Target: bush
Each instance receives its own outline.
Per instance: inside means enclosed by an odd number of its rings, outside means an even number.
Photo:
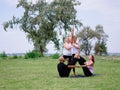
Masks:
[[[36,58],[43,57],[43,55],[36,51],[34,51],[26,53],[24,58],[26,59],[31,58]]]
[[[1,52],[3,53],[0,53],[0,57],[3,58],[7,58],[7,54],[5,52]]]
[[[52,59],[58,59],[59,58],[59,54],[57,53],[53,54],[49,57],[52,57]]]
[[[11,58],[16,59],[19,57],[16,55],[15,55]]]

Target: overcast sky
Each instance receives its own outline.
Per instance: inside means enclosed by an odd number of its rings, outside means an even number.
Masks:
[[[76,6],[77,12],[77,17],[85,26],[89,26],[93,29],[95,29],[95,26],[99,24],[103,25],[103,26],[105,33],[109,35],[108,41],[107,42],[108,52],[114,52],[112,53],[118,52],[116,53],[120,52],[120,39],[119,41],[120,35],[120,0],[79,0],[81,3],[81,5],[77,7]],[[24,53],[29,51],[33,49],[33,47],[32,43],[29,43],[27,39],[25,34],[17,28],[14,28],[14,30],[8,29],[8,31],[6,32],[4,31],[2,26],[3,22],[7,21],[13,18],[12,17],[12,16],[21,17],[23,13],[23,9],[19,8],[16,8],[16,5],[18,0],[1,0],[0,3],[0,52],[6,51],[4,52],[9,53]],[[50,51],[48,52],[52,52],[55,50],[52,48],[48,50]],[[50,48],[51,45],[48,45],[47,48]],[[34,1],[36,0],[31,0]],[[52,0],[47,0],[50,1]]]

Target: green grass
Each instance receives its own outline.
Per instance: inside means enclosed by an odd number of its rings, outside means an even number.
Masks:
[[[95,58],[96,60],[94,68],[94,73],[95,71],[96,76],[88,77],[81,77],[77,78],[71,77],[73,74],[71,71],[70,76],[69,78],[62,78],[58,77],[58,74],[56,66],[57,66],[58,60],[56,59],[52,59],[48,57],[41,58],[37,59],[11,59],[1,60],[0,58],[0,90],[120,90],[120,57],[100,57],[96,56]],[[83,75],[82,69],[80,68],[76,68],[76,70],[77,74],[82,75]]]

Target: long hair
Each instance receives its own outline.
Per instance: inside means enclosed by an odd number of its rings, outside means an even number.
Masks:
[[[95,63],[94,56],[92,55],[91,54],[93,63]]]

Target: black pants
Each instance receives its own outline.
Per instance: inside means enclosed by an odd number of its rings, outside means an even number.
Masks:
[[[63,58],[66,59],[68,58],[70,63],[72,56],[63,55]]]
[[[60,77],[68,77],[70,72],[70,70],[67,65],[66,65],[63,63],[58,63],[57,68],[58,72]]]
[[[83,71],[86,77],[87,76],[92,76],[93,75],[87,67],[82,67]],[[82,57],[79,58],[81,59],[78,59],[79,64],[82,65],[86,65],[84,63],[87,61]]]
[[[68,64],[70,63],[73,58],[73,54],[72,56],[63,55],[64,59],[68,59],[67,58],[69,59]],[[75,73],[75,68],[73,68],[73,72]]]
[[[87,61],[82,57],[80,57],[80,59],[73,58],[73,60],[71,60],[71,63],[70,61],[68,65],[75,65],[77,61],[78,62],[79,62],[80,65],[86,65],[84,63]],[[83,71],[85,76],[92,76],[93,75],[87,67],[82,67]]]

